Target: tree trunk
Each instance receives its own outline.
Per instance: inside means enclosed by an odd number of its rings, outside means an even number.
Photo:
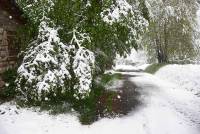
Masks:
[[[163,62],[163,53],[160,40],[159,41],[158,34],[155,41],[156,45],[156,50],[158,62],[161,63]]]
[[[164,41],[163,54],[163,59],[164,63],[167,63],[168,61],[168,49],[167,51],[168,47],[168,41],[167,37],[168,39],[167,32],[167,25],[165,20],[164,27]]]
[[[155,42],[156,46],[156,51],[157,55],[158,63],[167,63],[168,61],[168,43],[167,30],[167,26],[166,21],[164,25],[165,26],[160,27],[159,31],[160,30],[163,29],[163,36],[159,35],[162,33],[158,33],[156,36]]]

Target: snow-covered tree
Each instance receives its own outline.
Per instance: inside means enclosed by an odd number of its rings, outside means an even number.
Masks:
[[[132,47],[136,46],[136,42],[140,35],[144,32],[147,25],[148,24],[143,15],[140,9],[141,6],[139,1],[137,1],[130,3],[125,0],[107,0],[103,1],[95,0],[43,0],[39,1],[19,0],[17,1],[27,17],[34,26],[38,28],[38,36],[32,38],[36,40],[29,44],[24,55],[24,58],[22,63],[18,70],[18,76],[17,80],[18,84],[18,89],[25,100],[41,100],[45,98],[48,99],[48,94],[53,93],[56,97],[57,89],[62,89],[58,94],[64,94],[70,92],[76,99],[82,99],[88,96],[92,87],[93,76],[97,73],[97,68],[102,64],[100,58],[97,58],[100,54],[111,59],[118,53],[122,55],[130,51]],[[100,68],[104,71],[105,67]]]
[[[157,56],[158,61],[160,62],[177,61],[189,59],[194,56],[194,41],[195,25],[195,16],[196,12],[197,4],[195,0],[167,0],[169,1],[163,0],[147,0],[146,2],[148,6],[149,11],[151,20],[149,27],[149,31],[148,35],[145,36],[144,39],[148,39],[146,41],[148,49],[149,49],[150,53],[154,52],[153,57]]]
[[[72,77],[71,76],[68,70],[70,61],[69,56],[69,50],[70,52],[69,46],[63,44],[58,36],[57,29],[52,29],[54,28],[49,27],[46,21],[42,21],[39,27],[39,34],[37,40],[31,43],[26,52],[25,51],[25,56],[21,65],[18,70],[18,77],[17,81],[18,85],[18,89],[22,94],[27,101],[30,99],[37,100],[41,100],[41,97],[44,93],[54,89],[60,87],[64,86],[65,81],[70,79]]]

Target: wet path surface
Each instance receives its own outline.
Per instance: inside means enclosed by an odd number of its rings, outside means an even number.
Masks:
[[[119,96],[117,104],[115,104],[119,113],[125,115],[127,114],[141,105],[142,103],[139,99],[141,94],[137,91],[137,86],[132,82],[130,80],[131,77],[137,77],[133,75],[123,75],[122,78],[124,81],[123,86],[117,89],[116,89],[118,93]]]
[[[119,72],[119,69],[117,73],[119,73],[122,75],[120,81],[115,83],[116,85],[120,83],[123,83],[119,86],[117,86],[111,89],[107,89],[116,92],[117,94],[116,96],[112,98],[112,104],[113,112],[119,115],[126,115],[142,106],[141,95],[140,91],[136,89],[138,89],[138,87],[136,85],[132,80],[131,82],[131,78],[140,76],[138,75],[140,74],[129,74],[129,72],[141,72],[141,70],[121,70]],[[124,73],[126,74],[123,74]]]

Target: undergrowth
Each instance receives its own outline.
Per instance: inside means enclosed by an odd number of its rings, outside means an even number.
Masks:
[[[149,65],[145,70],[145,72],[153,74],[155,73],[161,68],[169,64],[165,63],[157,63],[155,64]]]
[[[121,74],[104,74],[100,76],[97,77],[93,80],[92,89],[89,96],[87,98],[80,100],[78,100],[72,96],[73,93],[68,92],[64,95],[60,93],[62,90],[60,89],[55,89],[57,93],[57,97],[52,93],[49,94],[48,99],[45,99],[40,102],[30,102],[26,104],[18,99],[17,91],[15,90],[16,86],[15,80],[17,76],[17,72],[16,69],[10,69],[3,73],[2,77],[6,84],[0,92],[0,98],[1,102],[4,102],[14,100],[16,101],[18,106],[23,107],[40,107],[40,111],[47,111],[51,114],[55,115],[56,114],[69,113],[73,111],[77,112],[79,115],[79,119],[81,123],[87,125],[92,123],[103,117],[108,117],[112,118],[118,115],[113,110],[113,98],[116,98],[117,94],[117,93],[113,91],[109,91],[105,89],[105,85],[106,85],[110,82],[117,79],[121,79]]]

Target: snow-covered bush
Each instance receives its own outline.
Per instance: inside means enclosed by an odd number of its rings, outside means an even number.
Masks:
[[[62,43],[58,35],[57,29],[49,27],[47,21],[42,21],[39,27],[39,34],[37,40],[31,43],[30,46],[25,53],[25,55],[22,63],[18,70],[18,76],[17,81],[18,87],[17,87],[23,97],[22,99],[38,101],[44,99],[48,100],[47,95],[49,93],[54,93],[55,97],[58,88],[62,89],[63,94],[69,90],[73,90],[74,95],[77,99],[85,97],[89,93],[92,79],[92,71],[94,59],[92,52],[83,47],[76,48],[71,45],[71,46]],[[78,81],[70,84],[72,77]],[[73,85],[73,89],[69,87]],[[73,57],[71,53],[76,56]],[[73,70],[69,69],[73,68]],[[71,75],[74,74],[74,76]]]
[[[74,94],[74,97],[83,98],[86,96],[88,96],[91,90],[91,86],[93,78],[94,63],[95,61],[94,53],[82,46],[82,44],[85,40],[90,41],[90,37],[87,34],[78,32],[75,28],[71,33],[73,34],[72,39],[70,43],[73,44],[75,44],[74,48],[75,51],[73,53],[74,56],[70,56],[73,57],[72,67],[74,75],[74,77],[78,79],[78,83],[76,83],[74,89],[76,89],[78,92],[78,97],[77,94]],[[76,45],[77,48],[75,48]]]
[[[31,43],[30,46],[25,53],[25,55],[22,63],[18,70],[18,76],[17,80],[18,86],[18,90],[21,92],[25,99],[28,99],[41,100],[42,93],[47,92],[49,92],[49,90],[53,90],[58,87],[63,86],[65,81],[70,79],[72,77],[71,76],[68,70],[70,61],[69,56],[69,47],[61,42],[58,36],[57,30],[50,27],[49,27],[45,21],[42,21],[39,28],[39,34],[37,40]]]

